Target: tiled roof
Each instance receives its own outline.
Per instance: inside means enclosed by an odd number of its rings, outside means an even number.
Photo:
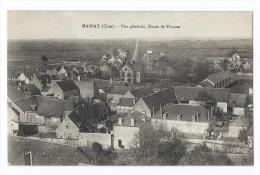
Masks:
[[[130,87],[128,86],[113,86],[109,88],[108,93],[109,94],[113,94],[124,95],[129,89],[130,91]]]
[[[122,106],[133,107],[134,105],[134,100],[131,98],[121,98],[119,104],[116,105],[118,106]]]
[[[65,100],[56,99],[48,97],[39,96],[39,105],[37,110],[37,114],[41,115],[42,116],[51,117],[55,117],[59,118],[63,115],[65,111],[72,111],[74,107],[73,101]]]
[[[131,64],[127,63],[125,64],[124,64],[120,67],[120,71],[123,67],[128,66],[133,72],[138,71],[142,71],[142,66],[139,65],[135,63]]]
[[[201,106],[202,105],[197,106],[186,104],[175,104],[169,103],[164,106],[162,110],[162,111],[158,111],[155,115],[155,118],[162,118],[162,112],[163,110],[163,113],[167,113],[168,115],[167,119],[170,120],[177,120],[177,114],[178,116],[181,112],[182,114],[182,120],[185,121],[192,121],[192,116],[198,114],[199,114],[198,121],[201,122],[207,122],[208,120],[208,111],[205,107]]]
[[[153,110],[155,114],[160,108],[160,106],[163,106],[167,104],[168,103],[175,103],[177,102],[176,97],[174,91],[173,87],[166,89],[149,95],[142,98],[145,103],[152,112]]]
[[[196,98],[199,93],[199,92],[204,91],[208,93],[210,95],[214,97],[217,101],[218,102],[228,102],[229,95],[230,91],[229,89],[221,88],[211,88],[199,87],[195,87],[177,86],[172,87],[174,88],[176,95],[176,96],[179,101],[184,98],[184,99],[188,100],[192,100],[196,101]]]
[[[31,97],[27,97],[22,99],[15,100],[14,102],[21,110],[25,112],[28,111],[34,111],[32,107],[32,105],[36,105],[37,106],[39,105],[38,96],[29,96]]]
[[[229,71],[224,71],[226,72],[217,73],[209,76],[207,79],[215,84],[219,83],[220,82],[229,78],[233,79],[235,78],[235,74]]]
[[[24,91],[31,94],[32,95],[41,95],[41,93],[40,89],[38,89],[35,85],[31,84],[26,84],[24,87]]]
[[[131,90],[132,95],[136,98],[141,98],[148,95],[153,93],[153,92],[152,88],[148,87],[143,87],[145,88],[139,88]]]
[[[123,119],[123,123],[121,123],[125,126],[131,126],[131,119],[134,119],[135,123],[134,121],[134,126],[139,127],[141,127],[145,122],[146,116],[143,116],[145,115],[137,111],[135,111],[130,113],[124,118]]]
[[[15,87],[8,87],[7,91],[7,95],[10,100],[16,100],[28,97],[29,96],[31,95],[29,94],[25,94],[21,88],[18,89],[18,86],[13,86]]]
[[[39,115],[49,117],[58,117],[58,118],[62,116],[66,110],[68,111],[72,111],[74,107],[73,101],[63,100],[57,99],[53,97],[41,96],[31,96],[29,97],[17,100],[14,101],[14,102],[19,108],[25,112],[28,111],[33,111],[35,110],[31,107],[34,105],[37,107],[35,112]]]
[[[66,81],[62,81],[56,82],[60,88],[64,91],[68,91],[76,89],[78,89],[78,88],[74,82],[73,80],[64,80]]]
[[[125,82],[123,81],[112,81],[112,82],[111,84],[110,80],[97,79],[93,79],[94,83],[96,84],[99,89],[104,89],[108,88],[113,85],[114,86],[125,86]]]
[[[229,106],[239,107],[244,108],[246,106],[246,102],[247,96],[246,94],[238,94],[230,93],[230,95],[228,103]]]

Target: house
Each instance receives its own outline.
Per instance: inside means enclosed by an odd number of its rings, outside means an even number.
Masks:
[[[64,67],[63,64],[57,74],[60,78],[67,77],[68,76],[67,71]]]
[[[126,92],[131,89],[129,86],[113,86],[109,88],[107,92],[107,100],[110,101],[112,102],[110,103],[119,103],[121,97],[122,98],[125,94]]]
[[[135,103],[141,98],[153,93],[153,92],[152,88],[148,87],[140,87],[142,88],[138,88],[132,89],[127,91],[121,99],[120,97],[119,103],[117,105],[117,112],[120,113],[130,112],[132,109]]]
[[[230,112],[235,115],[244,115],[245,113],[245,108],[247,104],[246,103],[247,98],[247,94],[238,94],[230,93],[230,96],[228,102],[228,106],[229,112]]]
[[[146,120],[146,116],[144,114],[137,111],[134,111],[130,113],[125,117],[123,118],[119,117],[118,120],[118,122],[113,126],[114,140],[114,148],[117,149],[129,149],[135,147],[138,143],[138,141],[136,139],[140,130],[140,126],[141,127],[145,124]]]
[[[31,78],[33,77],[34,73],[32,72],[21,72],[17,78],[17,79],[18,82],[22,82],[26,84],[29,84]]]
[[[139,99],[135,105],[133,106],[133,110],[140,112],[149,117],[152,118],[156,112],[160,110],[160,108],[167,104],[168,103],[177,103],[177,101],[174,90],[172,87],[167,89],[154,93],[151,94]]]
[[[236,81],[235,78],[237,76],[229,71],[224,71],[226,72],[222,72],[211,75],[207,78],[201,82],[201,84],[203,87],[218,88],[224,88],[229,86]]]
[[[130,63],[128,64],[124,64],[121,68],[119,72],[120,72],[120,77],[121,81],[123,81],[129,84],[141,83],[141,82],[143,78],[143,72],[142,67],[134,63]]]
[[[202,103],[203,102],[198,99],[200,93],[203,92],[207,93],[209,95],[215,99],[217,103],[216,105],[218,108],[224,112],[228,112],[227,111],[228,102],[230,91],[229,89],[221,88],[213,88],[199,87],[195,87],[177,86],[172,87],[174,88],[175,94],[178,101],[178,103],[186,103],[192,105],[197,105]]]
[[[80,97],[84,99],[90,99],[94,98],[99,97],[99,92],[98,88],[94,82],[95,81],[74,81],[74,82],[79,89],[80,93]]]
[[[37,96],[29,96],[31,97],[21,98],[23,99],[14,100],[11,105],[12,110],[13,110],[17,117],[17,121],[19,125],[37,126],[39,132],[46,132],[49,130],[56,129],[54,128],[58,127],[62,120],[64,119],[65,111],[72,111],[74,108],[74,104],[72,101],[64,100],[57,99],[53,97]]]
[[[48,91],[48,93],[53,95],[53,96],[58,98],[61,99],[68,99],[70,95],[71,96],[76,96],[80,97],[80,92],[78,87],[74,82],[73,80],[66,80],[62,81],[58,81],[54,82]]]
[[[38,89],[42,90],[45,86],[46,87],[47,84],[51,82],[51,77],[47,74],[38,75],[34,74],[29,83],[35,85]]]
[[[77,140],[79,139],[80,125],[81,124],[77,117],[76,112],[77,111],[73,111],[66,116],[65,117],[61,124],[58,126],[55,132],[56,132],[56,136],[57,138],[66,139]]]
[[[73,140],[73,142],[81,146],[88,147],[92,145],[94,143],[98,143],[102,145],[103,147],[108,148],[112,146],[113,146],[112,141],[113,138],[111,134],[105,133],[97,133],[85,132],[88,130],[85,125],[83,120],[79,117],[79,116],[76,110],[73,111],[67,115],[63,121],[56,130],[56,137],[60,139]]]
[[[241,131],[243,130],[247,130],[247,129],[249,125],[249,119],[244,116],[240,116],[238,117],[234,120],[229,123],[229,127],[228,132],[226,136],[229,137],[231,137],[238,138]]]
[[[207,129],[209,128],[210,120],[213,119],[211,112],[203,106],[199,105],[179,104],[167,103],[164,107],[157,111],[152,119],[151,118],[153,127],[157,128],[161,126],[165,127],[169,132],[173,129],[177,129],[181,132],[185,134],[194,135],[202,135],[206,134]]]

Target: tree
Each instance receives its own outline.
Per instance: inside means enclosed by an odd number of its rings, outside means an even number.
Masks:
[[[186,151],[186,147],[184,143],[182,141],[180,137],[180,135],[178,131],[174,130],[171,132],[166,131],[164,127],[160,125],[155,129],[152,127],[150,123],[147,123],[140,128],[140,132],[139,133],[136,137],[135,148],[133,149],[136,160],[139,164],[146,165],[176,165],[178,162],[184,155]]]
[[[227,71],[229,66],[230,62],[227,58],[223,58],[225,59],[221,59],[218,64],[220,68],[224,71]]]
[[[213,62],[212,62],[208,60],[197,60],[194,65],[192,73],[193,73],[193,79],[195,83],[196,81],[196,83],[201,81],[208,77],[211,74],[215,72],[215,71],[214,67]]]
[[[193,62],[193,60],[189,59],[180,59],[178,60],[172,65],[174,69],[176,72],[176,80],[182,82],[188,82],[186,81],[190,80],[190,76],[192,68]]]
[[[200,144],[202,145],[195,146],[193,150],[191,151],[180,161],[180,165],[231,165],[234,163],[227,157],[226,153],[221,152],[219,151],[215,151],[206,146],[206,144]]]

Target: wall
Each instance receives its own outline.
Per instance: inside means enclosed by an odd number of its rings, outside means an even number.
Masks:
[[[183,121],[170,120],[164,119],[152,119],[152,124],[155,128],[159,126],[159,125],[163,125],[169,131],[173,128],[175,128],[179,130],[180,132],[190,134],[194,134],[203,135],[206,130],[207,130],[209,126],[209,122],[201,122]]]
[[[240,131],[240,130],[247,129],[246,127],[231,126],[229,126],[229,130],[227,134],[227,137],[233,137],[238,138]]]
[[[234,107],[233,110],[233,114],[236,115],[244,115],[244,108]]]
[[[114,125],[113,127],[114,137],[114,148],[117,149],[121,149],[118,144],[118,140],[122,140],[122,145],[124,145],[124,149],[128,149],[135,146],[135,140],[136,136],[139,132],[140,128],[139,127],[135,127],[125,126]]]
[[[189,103],[191,105],[199,105],[203,103],[199,101],[194,101],[190,100]]]
[[[223,112],[227,112],[227,102],[217,102],[217,108],[218,106],[221,110],[222,109]]]
[[[96,142],[100,144],[104,147],[106,148],[111,147],[112,139],[111,134],[103,133],[86,133],[80,132],[79,135],[79,144],[82,146],[89,146],[93,143]]]

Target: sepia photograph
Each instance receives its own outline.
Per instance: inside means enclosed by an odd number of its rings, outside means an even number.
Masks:
[[[253,67],[253,11],[93,11],[17,10],[7,10],[7,17],[7,153],[9,166],[100,166],[246,166],[254,166]]]

